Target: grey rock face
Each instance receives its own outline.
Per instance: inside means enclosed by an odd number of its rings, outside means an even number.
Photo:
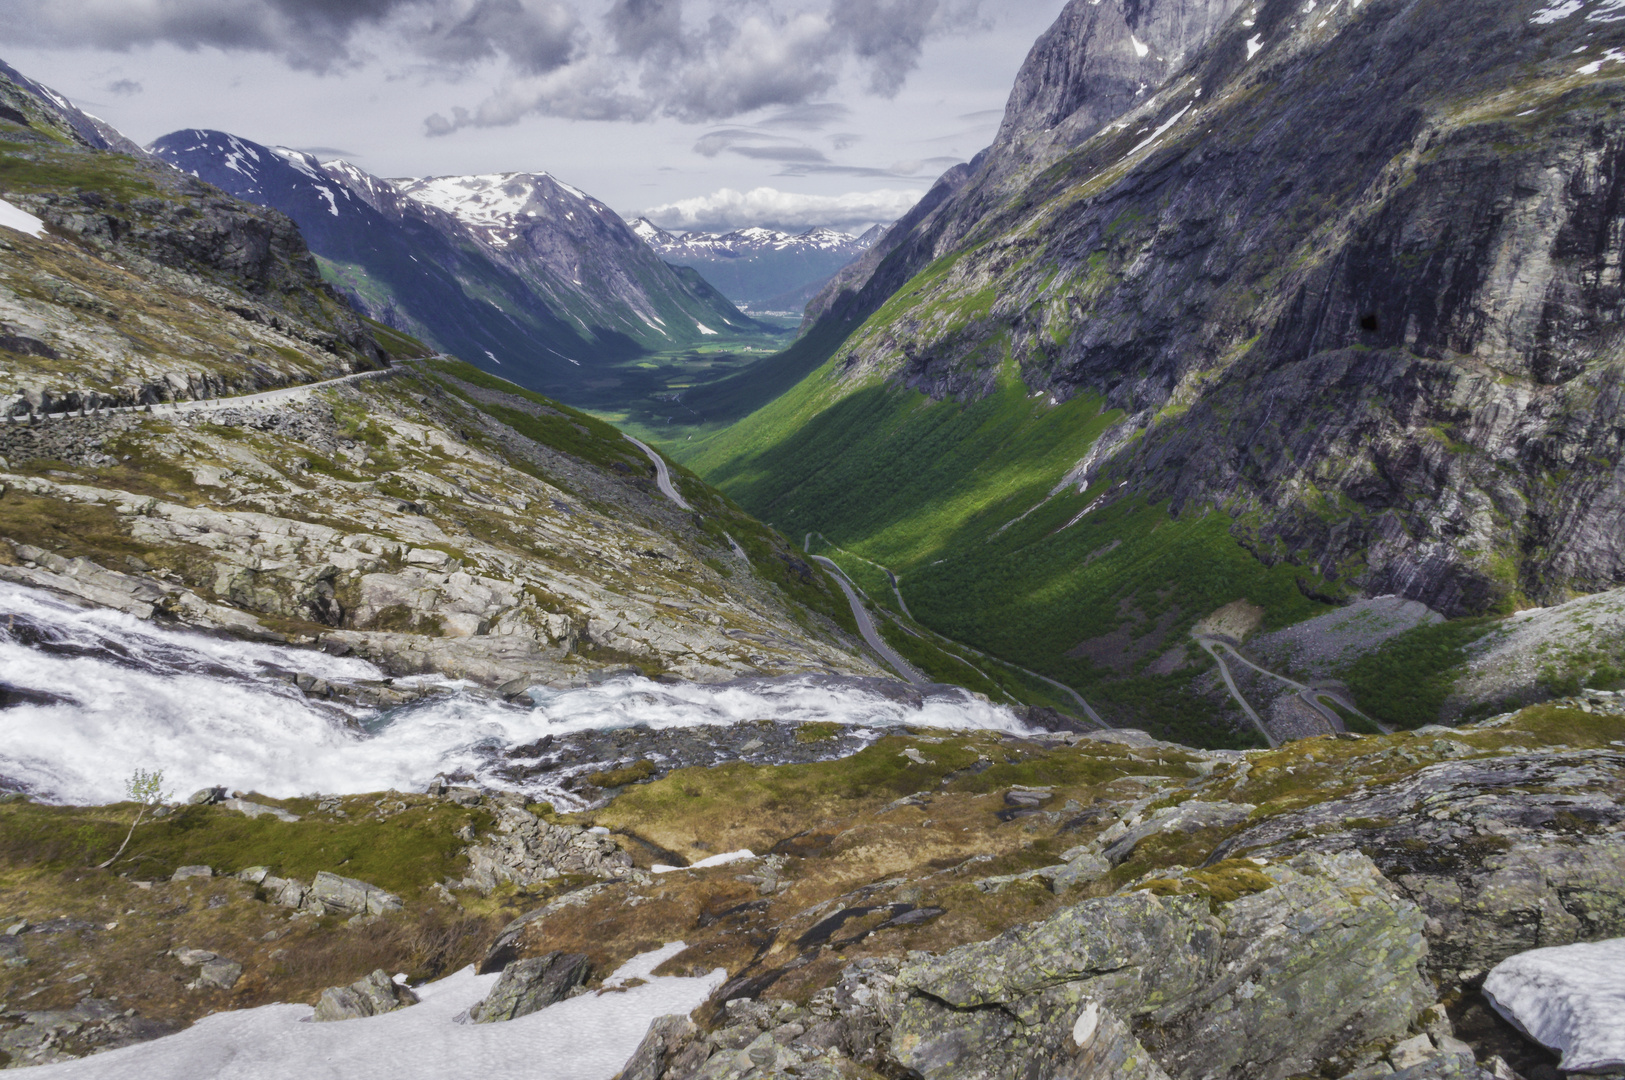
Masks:
[[[243,964],[223,958],[217,957],[202,963],[197,978],[193,985],[200,989],[211,989],[230,990],[235,986],[243,971]]]
[[[698,1029],[689,1016],[671,1015],[653,1020],[647,1035],[614,1080],[660,1080],[665,1075],[679,1052],[693,1046]]]
[[[910,278],[964,239],[994,206],[1019,188],[1020,181],[1035,175],[1118,117],[1143,103],[1211,38],[1241,3],[1236,0],[1071,0],[1051,27],[1036,41],[1016,79],[996,141],[969,163],[949,170],[923,199],[861,257],[839,273],[806,308],[803,331],[828,317],[831,324],[858,324],[873,313]]]
[[[890,1039],[896,1060],[930,1080],[978,1076],[1022,1076],[1030,1069],[1062,1070],[1077,1051],[1071,1034],[1091,1005],[1127,1020],[1145,1018],[1156,1037],[1148,1048],[1174,1077],[1283,1077],[1307,1072],[1343,1048],[1401,1035],[1434,995],[1417,970],[1426,953],[1422,915],[1413,904],[1397,897],[1368,859],[1352,854],[1337,857],[1307,856],[1265,870],[1274,887],[1223,905],[1211,916],[1204,898],[1135,893],[1086,902],[1029,927],[905,966],[897,983],[907,997]],[[1107,1056],[1142,1061],[1142,1052],[1121,1039],[1108,1040]]]
[[[1217,803],[1194,800],[1158,811],[1148,820],[1128,829],[1104,850],[1103,854],[1113,867],[1128,859],[1140,842],[1148,837],[1166,832],[1194,832],[1203,828],[1233,825],[1246,820],[1255,808],[1252,804]]]
[[[590,973],[590,962],[586,956],[553,952],[541,956],[514,961],[505,968],[497,985],[487,997],[470,1011],[470,1019],[476,1023],[502,1022],[531,1014],[565,999],[578,987],[584,984]]]
[[[109,1000],[86,996],[70,1009],[27,1011],[0,1019],[0,1055],[5,1055],[9,1068],[71,1060],[87,1054],[126,1046],[172,1033],[177,1027],[174,1023],[143,1018]]]
[[[1074,479],[1129,481],[1121,495],[1169,500],[1176,515],[1220,509],[1239,519],[1233,534],[1266,563],[1289,557],[1367,595],[1394,593],[1450,615],[1487,610],[1515,591],[1547,603],[1625,583],[1625,489],[1620,478],[1619,199],[1625,171],[1619,82],[1578,52],[1625,46],[1625,30],[1578,7],[1536,22],[1525,5],[1388,0],[1305,14],[1297,0],[1268,0],[1243,11],[1192,4],[1168,8],[1169,50],[1189,42],[1187,58],[1104,127],[1069,134],[1059,114],[1094,100],[1074,89],[1119,18],[1153,5],[1078,2],[1070,6],[1024,70],[1000,143],[973,178],[881,254],[872,284],[845,304],[828,302],[825,332],[854,333],[835,355],[838,370],[886,375],[937,397],[977,397],[993,385],[984,349],[1006,339],[1029,388],[1055,395],[1099,394],[1126,416]],[[857,325],[933,258],[957,258],[884,320]],[[993,297],[989,314],[968,320],[954,314],[973,296]]]
[[[410,989],[393,982],[387,973],[380,969],[348,986],[334,987],[324,990],[316,1007],[313,1019],[320,1022],[338,1021],[378,1015],[416,1004],[419,999]]]
[[[1625,807],[1618,797],[1625,774],[1625,753],[1604,751],[1558,751],[1431,764],[1403,781],[1264,821],[1220,846],[1210,861],[1244,855],[1284,858],[1302,851],[1365,851],[1426,918],[1431,947],[1426,967],[1440,982],[1474,985],[1484,972],[1509,956],[1532,949],[1625,935]]]
[[[887,1051],[887,1033],[896,1017],[896,961],[865,959],[847,966],[836,985],[815,993],[804,1008],[785,1001],[737,999],[726,1002],[720,1025],[704,1033],[685,1017],[659,1017],[616,1080],[687,1080],[694,1077],[716,1080],[785,1076],[829,1080],[852,1076],[854,1064],[868,1070],[896,1068]]]

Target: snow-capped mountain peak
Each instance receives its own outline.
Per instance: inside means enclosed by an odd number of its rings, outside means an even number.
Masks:
[[[612,213],[605,205],[578,189],[544,173],[515,173],[395,179],[389,182],[405,196],[448,213],[492,243],[504,247],[515,240],[524,225],[539,218],[563,223]]]
[[[632,230],[665,261],[694,268],[737,303],[756,304],[771,300],[776,307],[799,304],[793,295],[821,282],[866,251],[885,230],[877,225],[858,237],[827,227],[814,227],[798,234],[755,225],[723,233],[692,232],[685,234],[670,232],[641,217],[632,222]]]
[[[822,252],[855,256],[868,248],[883,230],[878,226],[858,237],[826,227],[813,227],[798,235],[761,226],[752,226],[724,233],[693,232],[685,234],[674,233],[661,228],[644,218],[637,218],[633,224],[634,231],[664,257],[737,257],[771,251],[799,253]]]

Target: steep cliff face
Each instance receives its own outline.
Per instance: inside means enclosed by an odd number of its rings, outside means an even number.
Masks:
[[[937,397],[985,394],[1007,355],[1029,388],[1063,398],[1098,393],[1125,418],[1075,481],[1123,483],[1113,494],[1168,498],[1176,514],[1222,507],[1259,558],[1312,566],[1345,588],[1406,594],[1453,613],[1488,609],[1516,594],[1541,601],[1625,581],[1619,530],[1625,487],[1620,462],[1622,188],[1625,27],[1607,3],[1557,5],[1378,0],[1319,10],[1277,0],[1238,10],[1183,6],[1148,25],[1138,5],[1073,4],[1031,55],[998,142],[970,179],[896,244],[863,287],[825,303],[829,318],[867,314],[882,293],[892,298],[840,350],[843,372],[878,372]],[[1168,63],[1169,77],[1130,102],[1123,88],[1134,71],[1113,18]],[[887,287],[929,250],[939,258],[899,295]],[[1107,124],[1114,101],[1130,106]]]
[[[828,314],[849,322],[861,322],[933,259],[950,251],[988,212],[1060,156],[1095,135],[1103,126],[1140,104],[1196,53],[1239,5],[1239,0],[1129,0],[1125,3],[1073,0],[1034,46],[1018,75],[995,143],[969,163],[949,169],[927,195],[864,257],[845,270],[807,307],[805,329]]]

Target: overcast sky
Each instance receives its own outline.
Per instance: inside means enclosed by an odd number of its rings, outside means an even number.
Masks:
[[[144,144],[174,129],[200,126],[343,158],[383,177],[544,170],[608,203],[629,218],[645,212],[667,228],[717,228],[759,224],[798,229],[821,223],[849,227],[898,217],[942,171],[990,143],[1017,70],[1036,37],[1056,18],[1065,0],[0,0],[1,57]]]

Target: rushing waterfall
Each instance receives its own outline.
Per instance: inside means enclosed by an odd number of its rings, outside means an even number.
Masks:
[[[589,688],[532,691],[535,707],[506,703],[469,685],[433,679],[396,679],[394,685],[434,691],[415,703],[383,712],[306,697],[291,680],[296,673],[351,687],[387,677],[367,661],[332,657],[318,650],[241,641],[166,628],[118,612],[75,607],[47,593],[0,582],[0,786],[54,801],[85,803],[116,802],[133,767],[164,770],[167,785],[182,796],[203,786],[222,785],[284,798],[305,793],[347,794],[383,790],[420,790],[438,774],[463,774],[496,787],[534,787],[538,794],[558,795],[549,785],[515,780],[509,751],[568,736],[609,729],[714,727],[768,720],[789,725],[817,721],[838,723],[872,738],[894,726],[1023,730],[1014,713],[955,689],[919,695],[861,680],[811,676],[745,680],[717,685],[657,683],[640,677],[620,677]]]

